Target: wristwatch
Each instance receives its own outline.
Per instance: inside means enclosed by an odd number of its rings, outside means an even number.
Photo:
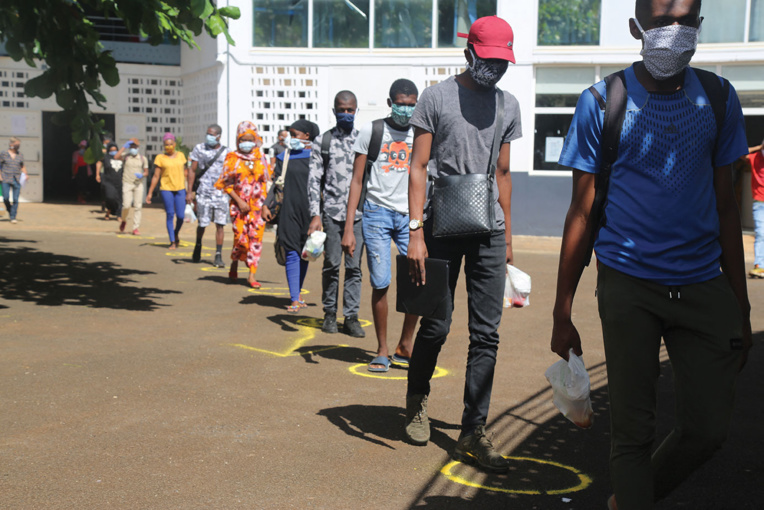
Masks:
[[[413,231],[423,227],[424,224],[422,220],[411,219],[409,223],[409,229]]]

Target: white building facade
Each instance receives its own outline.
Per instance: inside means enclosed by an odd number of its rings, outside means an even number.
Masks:
[[[223,142],[232,146],[236,125],[244,119],[256,122],[267,145],[274,143],[278,130],[303,117],[313,121],[323,130],[333,127],[333,95],[348,88],[358,96],[357,126],[390,113],[386,101],[390,85],[396,78],[409,78],[421,89],[463,71],[465,39],[457,38],[455,32],[467,32],[473,19],[493,13],[507,20],[514,29],[516,62],[498,85],[518,97],[522,110],[523,138],[512,143],[510,164],[513,180],[513,233],[560,236],[570,196],[570,172],[556,165],[557,155],[581,91],[608,74],[639,60],[640,43],[629,34],[628,21],[634,10],[634,0],[220,0],[240,8],[242,16],[229,27],[236,46],[229,46],[224,38],[199,37],[199,51],[181,47],[178,63],[166,55],[160,66],[147,63],[160,57],[134,57],[131,63],[120,64],[122,80],[117,88],[105,91],[109,102],[105,113],[113,115],[117,141],[138,135],[149,155],[158,153],[165,129],[182,135],[187,146],[202,141],[207,124],[215,122],[224,127]],[[764,0],[704,0],[701,43],[692,64],[725,75],[737,89],[745,112],[750,146],[764,139]],[[46,111],[56,111],[55,101],[14,97],[22,83],[36,72],[0,56],[0,136],[20,135],[33,179],[22,195],[28,200],[48,200],[45,179],[52,175],[43,151]],[[750,197],[742,210],[750,211]]]

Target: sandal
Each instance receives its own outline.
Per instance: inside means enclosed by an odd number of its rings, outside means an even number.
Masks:
[[[306,308],[308,305],[305,301],[301,300],[299,300],[298,303],[300,308]]]
[[[287,308],[287,313],[296,314],[300,311],[301,307],[299,304],[297,305],[289,305]]]
[[[255,289],[260,289],[261,287],[261,283],[255,280],[256,281],[249,281],[250,286]]]

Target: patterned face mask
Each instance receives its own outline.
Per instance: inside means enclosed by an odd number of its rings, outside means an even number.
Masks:
[[[657,80],[664,80],[677,75],[688,66],[696,50],[700,29],[683,25],[673,25],[655,28],[645,31],[634,17],[633,19],[643,38],[643,48],[641,52],[644,64],[649,73]]]
[[[393,102],[391,115],[392,119],[397,125],[405,127],[409,125],[409,122],[413,114],[414,110],[414,106],[404,105],[398,105]]]
[[[467,62],[467,67],[473,80],[479,85],[484,88],[492,89],[505,73],[508,67],[508,61],[493,59],[482,59],[476,56],[471,47],[469,50],[473,60],[472,66]]]

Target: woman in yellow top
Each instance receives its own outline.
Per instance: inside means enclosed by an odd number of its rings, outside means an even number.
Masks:
[[[187,160],[183,153],[176,151],[176,143],[175,136],[168,132],[163,136],[164,154],[157,155],[154,162],[155,170],[145,203],[150,204],[152,196],[158,182],[160,183],[160,193],[165,206],[167,227],[170,243],[170,250],[176,249],[179,244],[178,234],[183,224],[186,201]],[[173,217],[177,218],[173,229]]]

